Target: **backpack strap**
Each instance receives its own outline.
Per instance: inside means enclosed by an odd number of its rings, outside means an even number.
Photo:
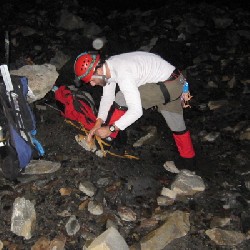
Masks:
[[[165,101],[163,104],[164,105],[165,105],[170,102],[174,101],[180,98],[181,96],[181,95],[176,98],[172,100],[170,100],[170,95],[168,90],[166,86],[167,82],[173,81],[177,79],[180,76],[181,72],[177,69],[175,69],[168,79],[166,81],[162,82],[158,82],[157,85],[159,85],[161,91],[164,97]]]
[[[159,85],[161,91],[164,97],[165,102],[163,103],[164,105],[168,103],[169,101],[170,103],[170,95],[168,89],[166,87],[164,82],[160,82],[156,84]]]
[[[11,77],[13,84],[14,91],[18,96],[17,101],[18,99],[19,110],[22,115],[23,125],[27,131],[30,131],[35,129],[35,120],[32,112],[27,102],[28,84],[28,79],[25,77],[15,76],[11,76]]]

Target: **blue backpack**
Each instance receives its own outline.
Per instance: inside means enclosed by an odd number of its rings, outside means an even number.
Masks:
[[[1,152],[2,158],[1,166],[4,176],[8,179],[15,180],[23,169],[29,164],[30,160],[34,158],[34,153],[38,153],[39,156],[43,156],[45,152],[40,142],[35,138],[36,132],[36,124],[34,115],[27,100],[28,88],[28,80],[26,77],[9,75],[8,69],[6,65],[0,65],[2,77],[0,77],[0,92],[1,114],[1,120],[0,124],[2,128],[3,135],[0,141],[2,148]]]

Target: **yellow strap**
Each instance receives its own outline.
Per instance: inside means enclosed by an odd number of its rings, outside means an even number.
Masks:
[[[104,157],[106,157],[107,152],[108,151],[104,150],[104,146],[103,145],[109,146],[111,145],[105,142],[99,137],[95,136],[95,138],[97,141],[97,142],[99,145]]]
[[[141,158],[131,155],[125,153],[124,155],[120,155],[113,153],[109,151],[106,151],[106,153],[110,154],[110,155],[122,158],[125,158],[138,160]]]
[[[65,119],[65,122],[71,125],[84,132],[85,132],[86,135],[88,135],[89,131],[84,128],[80,123],[76,124],[71,121],[72,120]]]
[[[106,146],[110,146],[110,144],[106,142],[99,137],[95,135],[94,139],[97,141],[98,145],[99,145],[104,157],[108,156],[107,155],[107,154],[111,154],[110,155],[122,158],[134,159],[139,160],[139,157],[133,156],[134,155],[130,155],[125,152],[125,154],[123,155],[119,155],[109,151],[105,150],[104,149],[104,145]],[[65,122],[71,125],[84,132],[86,136],[89,134],[89,131],[84,128],[82,124],[78,123],[78,124],[73,123],[71,120],[65,119]]]

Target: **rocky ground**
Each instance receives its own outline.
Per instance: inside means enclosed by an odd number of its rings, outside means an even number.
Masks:
[[[23,175],[15,182],[8,181],[1,174],[0,185],[1,210],[0,231],[0,249],[2,244],[4,249],[29,249],[36,244],[41,247],[32,249],[50,249],[40,246],[58,237],[62,247],[56,249],[82,249],[103,232],[109,224],[113,224],[131,249],[211,249],[249,249],[250,211],[249,126],[250,76],[249,72],[250,60],[249,39],[250,13],[244,1],[227,4],[220,2],[185,3],[185,1],[168,1],[167,5],[158,0],[155,8],[145,6],[131,10],[104,9],[102,5],[96,6],[80,6],[77,1],[38,1],[34,4],[8,1],[2,6],[1,25],[3,31],[9,29],[11,38],[10,69],[16,69],[27,64],[55,63],[59,73],[57,84],[74,85],[73,63],[76,55],[88,49],[92,49],[92,40],[97,37],[105,37],[107,41],[105,51],[108,55],[135,50],[144,50],[158,53],[182,70],[190,83],[193,96],[192,108],[185,110],[186,124],[190,128],[197,154],[197,169],[195,173],[203,180],[205,187],[204,191],[172,200],[169,204],[160,204],[159,199],[163,188],[169,188],[178,175],[166,171],[163,166],[166,160],[173,160],[177,153],[169,130],[166,126],[162,117],[155,110],[145,110],[144,116],[128,129],[128,152],[139,157],[139,161],[115,157],[99,158],[91,152],[85,151],[75,140],[75,135],[79,133],[77,129],[66,123],[60,113],[44,104],[48,96],[32,105],[37,118],[38,137],[47,152],[43,160],[60,163],[60,167],[55,173]],[[174,238],[163,247],[157,246],[143,248],[140,244],[147,234],[155,230],[164,224],[168,214],[176,211],[188,213],[190,222],[187,232],[181,237]],[[11,231],[11,220],[15,199],[21,197],[34,203],[36,217],[36,225],[31,237],[26,238]],[[133,147],[134,143],[147,133],[147,126],[157,126],[157,136],[140,147]],[[84,193],[78,186],[85,181],[90,181],[94,191],[92,195]],[[101,89],[83,88],[90,92],[98,105]],[[208,229],[220,228],[215,238],[208,234]],[[103,213],[96,214],[97,207],[103,207]],[[74,219],[74,225],[67,225],[70,218]],[[91,202],[99,205],[94,208],[90,208]],[[124,219],[124,213],[131,219]],[[217,217],[220,223],[213,223]],[[37,109],[38,104],[45,108]],[[0,57],[4,58],[3,49]]]

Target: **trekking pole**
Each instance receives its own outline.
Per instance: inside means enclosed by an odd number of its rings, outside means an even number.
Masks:
[[[9,35],[8,31],[5,31],[5,57],[6,65],[9,65],[9,48],[10,44],[9,39]]]
[[[5,43],[4,41],[5,47],[5,61],[8,66],[9,60],[9,35],[7,30],[5,33]],[[3,132],[3,128],[0,123],[0,147],[5,146],[4,139],[5,141],[4,137]],[[3,71],[6,69],[1,70],[3,69],[0,69],[0,72],[3,77]]]

